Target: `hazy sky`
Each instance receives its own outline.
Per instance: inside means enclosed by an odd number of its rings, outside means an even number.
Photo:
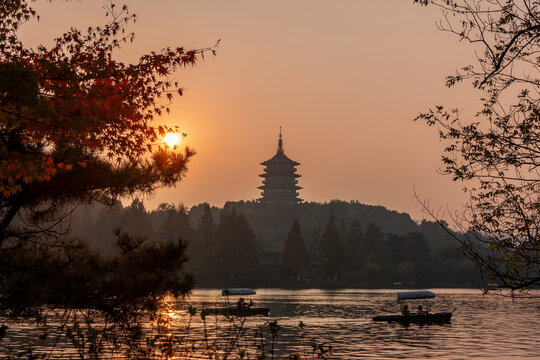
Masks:
[[[205,201],[220,206],[227,200],[250,200],[260,197],[262,167],[259,163],[273,156],[276,150],[279,126],[283,126],[284,148],[287,155],[300,163],[300,196],[307,201],[352,200],[409,213],[416,219],[424,218],[413,194],[414,189],[435,208],[459,209],[465,198],[460,189],[464,186],[438,174],[442,144],[438,142],[436,130],[412,121],[418,113],[438,104],[460,107],[466,115],[478,108],[477,95],[466,85],[449,89],[444,86],[445,77],[473,60],[474,53],[471,47],[450,34],[438,31],[434,23],[442,16],[437,10],[413,5],[412,0],[278,0],[266,1],[240,0],[190,1],[168,0],[127,0],[130,10],[139,16],[137,23],[128,29],[136,32],[135,42],[117,54],[121,60],[132,61],[145,52],[167,46],[206,47],[221,39],[216,59],[210,56],[193,68],[182,70],[174,75],[186,89],[185,96],[175,99],[170,116],[162,117],[159,122],[179,126],[189,135],[185,142],[197,150],[186,179],[175,188],[162,190],[144,202],[151,208],[162,202],[181,202],[191,206]],[[50,44],[50,40],[71,26],[83,28],[104,22],[103,2],[96,0],[67,2],[39,2],[36,6],[41,16],[40,22],[26,25],[21,33],[28,44]]]

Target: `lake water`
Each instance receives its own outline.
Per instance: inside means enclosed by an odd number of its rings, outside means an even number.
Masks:
[[[449,359],[479,359],[540,358],[540,299],[520,299],[513,302],[511,299],[484,295],[478,290],[462,289],[441,289],[433,290],[437,295],[436,299],[424,301],[432,303],[431,311],[453,311],[452,323],[441,325],[424,325],[412,324],[407,327],[395,323],[373,322],[372,317],[378,314],[399,312],[395,290],[299,290],[261,289],[253,298],[259,306],[270,307],[270,320],[276,320],[282,328],[282,336],[277,339],[277,346],[281,353],[290,353],[299,348],[298,321],[305,323],[306,340],[313,338],[333,346],[333,358],[342,359],[411,359],[426,358]],[[222,301],[219,290],[198,290],[191,297],[191,301],[199,305],[203,302]]]
[[[449,359],[507,359],[540,358],[540,292],[535,292],[536,298],[512,300],[508,298],[485,296],[478,290],[462,289],[434,289],[437,298],[420,303],[430,303],[432,312],[453,311],[452,323],[440,325],[423,325],[413,324],[406,326],[394,323],[373,322],[372,317],[379,314],[400,312],[394,290],[361,290],[355,289],[333,290],[302,290],[260,289],[252,299],[258,306],[271,308],[269,317],[250,317],[244,321],[239,342],[242,348],[248,349],[249,358],[253,359],[260,349],[257,330],[265,329],[265,340],[264,349],[268,360],[270,351],[269,322],[277,321],[280,328],[275,344],[276,359],[298,352],[312,358],[311,340],[332,347],[330,359],[413,359],[426,358]],[[189,340],[186,342],[187,306],[212,307],[224,301],[220,290],[196,290],[188,299],[179,303],[171,302],[170,309],[167,313],[171,320],[168,336],[178,339],[185,344],[191,342],[200,346],[205,325],[211,339],[222,339],[222,349],[227,346],[227,341],[236,336],[230,330],[231,321],[237,330],[242,321],[235,318],[226,320],[221,317],[207,317],[205,324],[198,315],[191,318]],[[52,353],[48,351],[31,325],[22,324],[10,327],[7,337],[0,342],[0,360],[8,347],[22,349],[31,345],[37,354],[42,353],[52,354],[51,359],[77,358],[76,352],[65,343],[60,342]],[[182,356],[182,350],[177,350],[177,358],[208,358],[201,350],[191,351],[189,356]],[[414,310],[419,302],[410,302],[410,308]],[[302,330],[298,325],[301,320],[306,325]]]

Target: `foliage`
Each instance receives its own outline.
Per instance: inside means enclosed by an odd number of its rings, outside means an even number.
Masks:
[[[302,270],[309,268],[311,264],[304,240],[301,233],[300,226],[297,219],[295,218],[288,236],[285,242],[282,254],[281,267],[286,274],[296,274]]]
[[[384,239],[384,235],[380,229],[374,224],[370,223],[367,228],[365,239],[365,253],[368,254],[368,258],[371,257],[377,263],[383,265],[388,265],[391,261],[389,253]]]
[[[366,254],[364,252],[364,234],[361,227],[360,223],[358,219],[354,219],[347,234],[345,245],[346,255],[346,260],[348,268],[352,270],[359,270],[366,258]]]
[[[460,286],[480,285],[469,260],[452,246],[451,237],[435,222],[424,221],[416,228],[419,232],[393,233],[386,230],[396,228],[390,223],[388,228],[373,225],[372,232],[379,243],[378,253],[384,256],[379,259],[375,254],[371,241],[366,243],[366,233],[361,237],[359,224],[366,223],[366,218],[342,218],[340,223],[346,222],[346,236],[344,256],[341,260],[342,272],[339,285],[353,287],[375,286],[386,287],[397,281],[415,282],[429,287]],[[221,213],[232,211],[231,203],[222,209],[203,204],[187,209],[181,205],[161,205],[154,211],[133,211],[132,206],[123,207],[120,203],[112,207],[98,205],[91,207],[80,207],[74,213],[72,219],[73,233],[88,240],[93,249],[98,249],[103,254],[113,254],[117,251],[108,244],[114,242],[115,237],[108,234],[119,225],[125,229],[127,225],[136,222],[151,224],[149,241],[167,241],[169,237],[159,238],[154,235],[169,232],[175,236],[171,239],[182,238],[187,244],[187,256],[190,260],[186,265],[186,270],[194,274],[199,287],[211,287],[234,286],[221,269],[220,251],[225,248],[219,243],[226,238],[215,236]],[[287,233],[279,244],[281,252],[268,252],[258,239],[265,234],[275,238],[280,233],[281,225],[273,225],[275,232],[270,232],[260,221],[257,228],[246,219],[255,236],[257,262],[248,272],[248,278],[236,278],[237,286],[245,286],[249,283],[256,287],[307,287],[328,286],[325,270],[319,266],[319,245],[305,248],[312,262],[311,266],[302,269],[300,277],[283,277],[281,264]],[[380,273],[376,280],[367,281],[360,271],[367,260],[377,265]],[[299,216],[298,223],[303,235],[305,227],[304,220],[312,213],[310,208],[303,208],[300,203],[296,211]],[[313,231],[311,242],[319,243],[322,237],[322,231]],[[399,239],[399,246],[407,244],[404,252],[396,250],[394,239]],[[326,204],[319,207],[326,210],[328,220],[333,206]],[[283,219],[290,231],[293,220],[284,215]],[[267,210],[259,209],[260,213],[267,214]],[[272,205],[260,204],[262,208]],[[391,217],[384,218],[391,223]],[[409,264],[401,266],[401,261]],[[464,236],[456,232],[455,236]]]
[[[228,202],[226,206],[234,206],[236,210],[244,215],[257,235],[257,243],[261,250],[272,252],[280,252],[290,230],[290,224],[297,218],[304,234],[308,251],[318,253],[321,237],[330,214],[333,210],[336,218],[336,225],[339,224],[338,233],[343,231],[343,220],[345,224],[345,234],[354,219],[358,219],[362,228],[366,229],[369,222],[373,222],[388,233],[404,234],[415,230],[417,225],[408,214],[389,210],[382,206],[375,206],[363,204],[357,201],[345,201],[333,200],[325,203],[311,202],[305,202],[297,204],[279,203],[270,203],[266,204],[255,201],[246,201]],[[195,224],[203,209],[198,205],[191,214],[192,220]],[[218,208],[213,208],[213,214],[217,217],[219,212]],[[345,237],[341,239],[345,246]]]
[[[150,213],[150,217],[154,220],[153,223],[159,223],[154,227],[158,230],[156,240],[162,241],[180,238],[182,238],[191,248],[196,240],[196,235],[189,222],[188,213],[188,209],[182,204],[172,205],[161,203],[156,210]]]
[[[132,41],[135,34],[125,31],[136,18],[125,6],[118,6],[112,1],[106,4],[106,24],[82,30],[72,28],[54,40],[52,46],[31,48],[17,36],[21,24],[39,17],[28,0],[0,0],[0,316],[3,321],[33,317],[39,327],[46,321],[46,315],[51,312],[61,317],[69,337],[77,347],[83,333],[80,322],[102,321],[107,325],[99,331],[88,330],[93,340],[114,336],[111,330],[132,337],[124,346],[134,346],[140,338],[141,322],[156,313],[159,301],[167,295],[183,296],[193,288],[193,278],[183,272],[186,245],[178,239],[156,243],[120,230],[115,233],[117,249],[109,255],[96,252],[81,240],[68,237],[71,213],[79,206],[97,201],[108,205],[117,204],[118,198],[128,195],[149,194],[158,187],[176,185],[183,177],[194,151],[187,147],[183,150],[168,148],[160,138],[179,129],[153,123],[156,118],[166,111],[175,94],[182,95],[182,88],[172,77],[173,72],[181,68],[194,65],[199,57],[215,49],[186,50],[180,46],[142,55],[134,65],[115,60],[115,52]],[[116,219],[135,230],[152,230],[142,202],[136,200]],[[85,350],[91,358],[100,351],[98,347]]]
[[[406,261],[413,262],[429,262],[431,259],[431,254],[429,244],[423,234],[417,232],[413,232],[402,236],[396,235],[392,235],[389,237],[388,244],[393,262],[398,263]]]
[[[197,222],[196,233],[197,238],[195,243],[191,246],[192,260],[191,264],[194,274],[196,274],[198,279],[204,283],[209,283],[214,275],[213,270],[215,270],[215,253],[213,250],[217,248],[215,241],[216,241],[216,227],[210,206],[205,204],[203,213]]]
[[[139,192],[150,193],[157,187],[174,185],[183,177],[194,151],[187,147],[182,151],[163,146],[159,137],[177,129],[153,124],[154,118],[166,111],[174,93],[182,94],[182,87],[169,77],[178,68],[194,65],[199,55],[214,49],[188,50],[181,47],[169,48],[141,56],[136,64],[127,64],[114,59],[114,52],[132,40],[134,35],[126,31],[126,26],[137,18],[124,6],[120,8],[109,2],[107,8],[108,21],[104,26],[91,27],[84,31],[73,28],[54,40],[52,47],[29,48],[18,38],[17,31],[21,24],[38,16],[26,0],[10,1],[4,0],[0,4],[2,23],[0,29],[0,155],[0,244],[12,237],[30,237],[48,230],[70,212],[65,205],[98,200],[109,203],[110,199]],[[57,235],[52,231],[47,235]]]
[[[132,233],[146,238],[152,240],[157,240],[156,233],[152,225],[151,219],[148,215],[148,213],[141,199],[135,198],[130,205],[124,208],[119,218],[114,220],[114,226],[113,230],[117,228],[128,229]],[[169,234],[175,236],[161,237],[164,240],[173,240],[180,237],[175,234]]]
[[[324,273],[334,276],[340,274],[343,269],[344,249],[335,224],[335,216],[332,212],[329,218],[320,242],[320,257],[321,267]]]
[[[250,226],[243,215],[238,213],[234,207],[231,209],[225,209],[221,214],[219,223],[216,229],[216,260],[217,272],[224,281],[233,282],[249,280],[251,270],[257,266],[257,252],[255,239],[255,235]]]
[[[130,235],[120,230],[116,232],[118,251],[115,257],[105,257],[90,249],[83,243],[76,241],[66,242],[57,247],[21,242],[18,246],[3,250],[0,254],[0,310],[3,315],[12,318],[34,316],[39,320],[42,312],[59,308],[77,310],[92,309],[109,318],[123,321],[128,319],[137,320],[139,313],[154,312],[157,302],[167,294],[186,295],[193,286],[193,278],[181,271],[186,260],[184,254],[185,246],[182,242],[150,243],[143,238]]]
[[[462,121],[459,110],[448,110],[440,106],[416,117],[438,127],[440,138],[447,144],[442,160],[443,172],[457,181],[468,182],[465,190],[471,199],[464,213],[456,219],[456,224],[468,237],[457,239],[462,243],[465,254],[480,265],[487,282],[497,282],[514,293],[540,284],[540,205],[538,196],[540,183],[537,170],[540,164],[539,147],[540,139],[539,82],[538,73],[540,69],[540,5],[538,1],[442,0],[414,0],[423,5],[437,6],[443,10],[444,20],[438,25],[441,29],[455,34],[475,48],[479,64],[465,66],[458,74],[448,77],[446,83],[450,87],[467,80],[482,93],[481,108],[471,120]]]
[[[380,265],[374,262],[368,261],[361,267],[360,272],[358,272],[360,277],[363,282],[367,283],[369,287],[374,287],[378,282],[381,276],[381,272]]]

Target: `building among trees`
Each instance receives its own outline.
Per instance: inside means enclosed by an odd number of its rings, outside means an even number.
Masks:
[[[264,202],[283,201],[297,203],[303,201],[299,197],[298,190],[302,189],[298,184],[297,178],[301,176],[297,172],[296,166],[301,164],[292,160],[286,156],[283,150],[283,142],[280,126],[280,130],[277,153],[270,159],[260,164],[264,166],[263,174],[259,175],[263,178],[263,185],[257,188],[262,189],[261,196],[258,201]]]

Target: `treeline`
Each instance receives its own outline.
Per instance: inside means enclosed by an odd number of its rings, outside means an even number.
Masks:
[[[79,209],[72,217],[73,232],[104,253],[111,254],[115,252],[114,230],[119,229],[157,242],[181,239],[188,244],[188,270],[194,274],[197,284],[202,287],[246,286],[259,287],[435,287],[476,286],[480,285],[476,270],[471,262],[456,250],[457,244],[437,223],[423,221],[419,224],[411,220],[409,215],[390,211],[380,206],[370,206],[354,202],[333,201],[328,203],[278,204],[264,204],[256,202],[231,202],[220,208],[202,204],[189,209],[182,205],[162,204],[154,211],[147,211],[140,200],[136,199],[126,208],[119,203],[112,207],[97,206]]]

